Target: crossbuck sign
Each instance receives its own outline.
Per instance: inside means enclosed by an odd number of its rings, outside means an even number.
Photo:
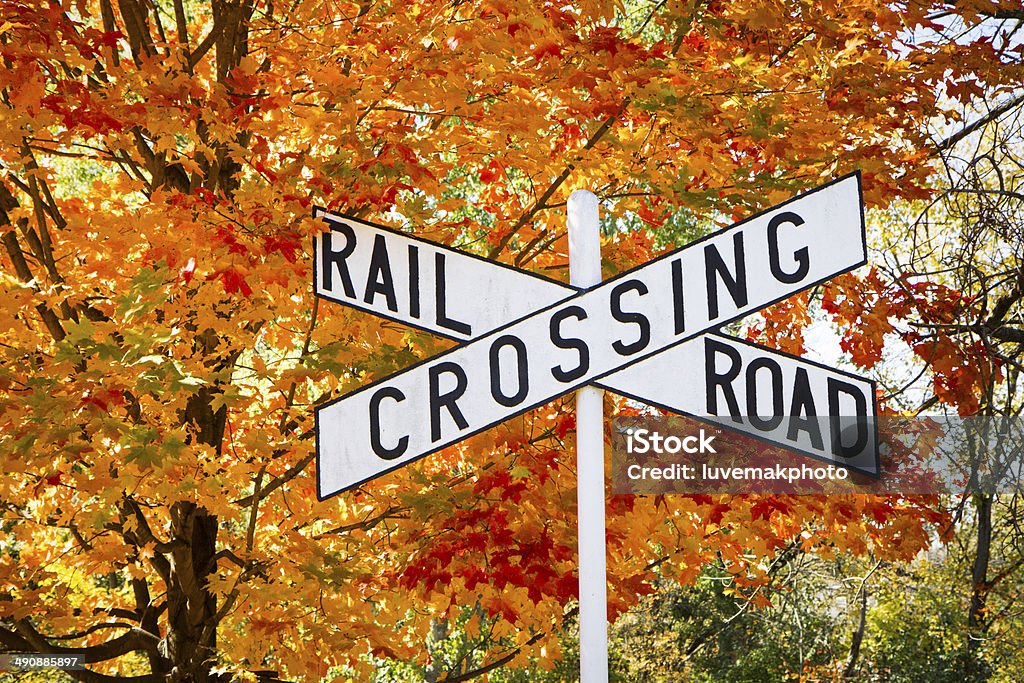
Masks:
[[[874,385],[871,381],[719,333],[722,326],[866,263],[866,243],[859,174],[852,173],[584,290],[376,225],[317,209],[314,213],[331,228],[315,237],[314,287],[316,295],[460,341],[456,347],[316,408],[318,496],[326,499],[586,385],[595,385],[654,406],[710,421],[811,456],[870,474],[878,474]]]

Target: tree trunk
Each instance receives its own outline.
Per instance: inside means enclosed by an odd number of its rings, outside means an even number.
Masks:
[[[974,497],[977,518],[976,535],[976,550],[972,570],[972,584],[968,617],[967,668],[968,680],[982,680],[983,672],[978,669],[979,651],[986,630],[986,607],[989,588],[988,576],[991,553],[992,527],[992,495],[980,494]]]
[[[843,674],[843,679],[854,680],[866,626],[866,618],[868,598],[866,583],[866,579],[859,591],[860,604],[858,622],[858,626],[852,637],[848,661]]]
[[[216,651],[216,598],[209,590],[209,579],[216,566],[216,538],[218,526],[216,517],[192,503],[182,501],[174,504],[171,509],[172,551],[170,555],[170,582],[167,595],[168,614],[167,633],[164,643],[166,650],[165,655],[172,665],[167,680],[171,683],[211,683],[224,679],[211,673]]]

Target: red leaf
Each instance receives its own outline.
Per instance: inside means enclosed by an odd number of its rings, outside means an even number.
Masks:
[[[296,253],[301,247],[298,236],[294,234],[284,233],[285,234],[272,235],[264,237],[264,241],[265,249],[268,254],[276,252],[280,252],[289,262],[294,263],[296,260]]]
[[[773,498],[767,498],[759,501],[751,507],[751,518],[754,522],[759,519],[770,520],[773,511],[777,510],[784,513],[789,511],[789,506]]]
[[[504,172],[500,165],[495,161],[491,161],[486,167],[480,170],[479,175],[481,181],[488,184],[504,176]]]
[[[576,425],[575,416],[571,413],[567,413],[560,418],[556,424],[555,431],[559,439],[564,439],[567,433],[575,429]]]
[[[219,279],[222,283],[226,292],[230,294],[240,291],[243,296],[248,297],[252,294],[252,290],[243,275],[233,268],[213,272],[207,279]]]
[[[562,53],[562,48],[560,44],[556,42],[552,42],[537,47],[533,52],[533,57],[539,61],[547,56],[560,57]]]

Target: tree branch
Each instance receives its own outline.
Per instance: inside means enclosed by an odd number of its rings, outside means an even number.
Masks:
[[[369,529],[381,522],[387,519],[396,518],[405,518],[401,515],[412,508],[407,507],[392,506],[380,514],[355,523],[339,526],[316,535],[313,539],[320,539],[327,536],[339,534],[358,529],[363,530]]]
[[[487,258],[494,259],[503,250],[517,233],[538,213],[548,207],[547,202],[575,169],[575,162],[567,165],[537,200],[517,221],[513,227],[488,253]],[[608,117],[583,147],[580,154],[593,148],[611,129],[614,124],[630,104],[631,100],[628,96],[619,108],[618,112]]]
[[[136,529],[125,529],[124,521],[120,524],[112,523],[106,526],[112,530],[117,531],[131,546],[143,547],[152,543],[157,551],[149,557],[149,561],[166,583],[170,582],[171,567],[169,562],[163,553],[173,549],[174,544],[160,541],[155,537],[150,528],[143,512],[137,502],[127,496],[122,500],[121,511],[122,517],[126,519],[130,516],[136,520]]]
[[[315,451],[304,457],[291,468],[273,479],[265,486],[260,489],[259,501],[264,499],[276,490],[293,479],[305,469],[315,458]],[[251,505],[256,498],[252,494],[243,498],[233,501],[234,504],[245,507]],[[298,437],[299,440],[305,440],[309,438],[314,434],[313,430],[309,430]]]
[[[956,133],[937,143],[935,147],[935,152],[940,153],[945,151],[952,147],[962,140],[1008,112],[1024,103],[1024,93],[1009,99],[996,107],[980,118],[969,124]]]
[[[1013,343],[1024,344],[1024,330],[1005,327],[1001,327],[993,330],[984,330],[984,333],[999,340]]]
[[[143,545],[153,544],[156,550],[161,553],[168,553],[174,550],[176,546],[180,545],[184,542],[178,541],[165,542],[159,540],[153,533],[143,512],[140,505],[131,497],[125,496],[123,499],[123,509],[128,511],[137,522],[137,526],[134,535],[136,535]]]
[[[113,639],[97,645],[78,647],[68,647],[54,645],[34,628],[26,618],[15,621],[16,633],[0,628],[0,639],[6,648],[13,644],[20,648],[47,654],[66,655],[83,655],[89,663],[110,660],[138,650],[156,652],[159,640],[156,636],[136,627],[131,627],[128,632]]]
[[[982,15],[992,19],[1007,20],[1013,20],[1024,21],[1024,10],[1002,9],[990,12],[981,12]]]
[[[215,21],[214,25],[211,29],[209,33],[189,56],[188,61],[188,67],[190,72],[214,45],[223,29],[222,24]]]
[[[990,329],[995,328],[1001,325],[1006,315],[1014,304],[1020,300],[1024,291],[1024,268],[1018,270],[1017,277],[1017,282],[1011,290],[997,299],[990,314],[986,319],[984,323],[985,328]]]
[[[100,4],[102,21],[105,33],[111,34],[116,31],[116,24],[112,6],[110,0],[101,0]],[[109,56],[115,68],[120,65],[120,60],[116,44],[105,49],[109,50]]]
[[[10,226],[0,239],[3,244],[10,258],[16,274],[23,284],[27,285],[33,282],[34,277],[19,243],[16,230],[7,212],[15,208],[19,205],[17,200],[7,187],[0,182],[0,226]],[[58,342],[65,338],[66,334],[57,315],[44,303],[38,303],[36,308],[52,338]],[[38,287],[33,284],[33,289],[38,292]],[[26,226],[21,226],[24,232]]]
[[[119,0],[119,6],[132,52],[137,64],[141,64],[142,57],[151,57],[156,53],[149,30],[148,15],[145,5],[135,0]]]
[[[533,636],[522,646],[516,648],[505,655],[484,666],[478,668],[458,675],[449,675],[444,678],[439,680],[438,683],[459,683],[473,679],[488,673],[506,664],[511,661],[521,652],[523,648],[533,644],[540,640],[546,634],[542,632]]]
[[[121,622],[106,622],[95,624],[84,631],[58,636],[49,636],[53,640],[73,640],[83,638],[92,633],[107,629],[131,629],[137,627],[129,623]]]
[[[177,35],[178,40],[182,53],[182,57],[187,70],[191,74],[192,72],[190,40],[187,23],[187,19],[184,8],[183,0],[174,0],[174,11]]]

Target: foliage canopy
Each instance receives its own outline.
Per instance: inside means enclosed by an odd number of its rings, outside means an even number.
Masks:
[[[585,186],[601,196],[609,225],[608,272],[643,262],[671,236],[729,221],[849,170],[862,169],[870,205],[926,197],[934,146],[924,126],[984,93],[1000,97],[1021,82],[1019,44],[970,33],[951,43],[942,30],[953,19],[967,27],[1020,9],[1016,2],[800,2],[796,0],[528,3],[499,0],[275,3],[271,0],[0,0],[0,297],[0,648],[44,652],[85,651],[93,664],[80,681],[214,681],[268,669],[290,677],[369,676],[373,656],[430,663],[420,643],[437,623],[469,607],[479,614],[464,627],[487,646],[477,672],[533,655],[552,663],[576,590],[572,420],[568,405],[557,402],[335,500],[318,504],[313,481],[312,405],[434,353],[446,343],[351,310],[317,305],[310,293],[311,205],[371,218],[523,267],[564,276],[567,258],[562,210],[568,191]],[[689,582],[713,561],[725,563],[736,590],[753,599],[786,552],[841,549],[906,559],[928,543],[928,529],[945,518],[925,499],[779,498],[766,507],[751,499],[609,497],[610,596],[613,615],[631,606],[659,577]],[[935,287],[880,308],[887,283],[876,273],[842,282],[824,300],[857,341],[848,350],[863,367],[874,364],[892,315],[941,315],[962,301]],[[799,351],[807,297],[779,307],[753,333],[766,343]],[[983,366],[968,347],[956,365],[935,367],[950,403],[976,407],[981,392],[969,371]],[[473,671],[448,672],[440,680],[465,680]]]

